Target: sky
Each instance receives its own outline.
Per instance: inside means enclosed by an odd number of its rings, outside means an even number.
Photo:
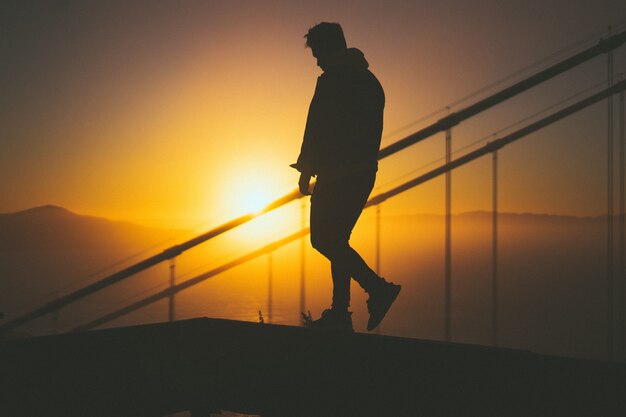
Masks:
[[[60,205],[76,212],[160,227],[193,228],[215,225],[249,210],[249,200],[268,201],[295,189],[298,173],[287,166],[297,158],[311,95],[320,71],[302,39],[308,28],[321,21],[341,22],[349,46],[360,47],[386,91],[386,103],[383,147],[446,115],[445,108],[499,80],[506,80],[448,109],[453,112],[585,47],[595,44],[611,25],[614,33],[626,29],[626,4],[622,0],[556,1],[315,1],[4,1],[0,4],[0,213],[12,212],[46,204]],[[606,102],[600,103],[499,152],[499,204],[502,211],[594,216],[606,212]],[[574,95],[607,80],[605,55],[453,129],[453,150],[460,152],[473,142],[483,143],[502,129]],[[375,194],[440,164],[444,149],[443,134],[381,161]],[[453,174],[453,212],[491,209],[491,159],[487,157]],[[444,208],[444,181],[439,179],[386,203],[385,214],[440,213]],[[626,72],[626,45],[614,53],[614,74]]]

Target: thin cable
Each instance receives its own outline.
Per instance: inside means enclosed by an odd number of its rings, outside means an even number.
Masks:
[[[471,93],[456,100],[443,107],[417,119],[383,136],[383,142],[397,134],[431,118],[450,110],[454,107],[459,105],[483,93],[515,78],[520,76],[529,71],[547,63],[566,53],[583,47],[588,43],[607,33],[607,30],[597,31],[578,41],[564,47],[529,65],[518,70],[513,73],[498,80],[488,84]]]
[[[603,85],[606,84],[606,79],[602,81],[576,93],[558,102],[519,120],[477,140],[461,147],[454,151],[451,155],[456,155],[462,152],[477,146],[489,140],[493,140],[503,133],[521,124],[537,117],[555,108],[560,107],[584,94],[594,90]],[[376,189],[384,188],[394,183],[396,183],[425,169],[434,165],[441,163],[446,158],[442,157],[433,160],[428,163],[408,172],[385,183],[377,186]],[[620,76],[624,74],[623,72]]]
[[[607,359],[612,360],[614,356],[614,302],[613,298],[614,274],[614,233],[613,229],[614,225],[614,201],[613,152],[613,97],[612,95],[607,98],[607,202]],[[607,84],[609,88],[613,85],[613,52],[612,50],[607,53]],[[609,36],[611,33],[611,27],[609,27]]]

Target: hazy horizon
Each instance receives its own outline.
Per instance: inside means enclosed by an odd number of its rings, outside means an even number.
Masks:
[[[209,220],[203,220],[196,223],[196,227],[184,227],[185,222],[173,227],[165,225],[161,222],[157,221],[148,221],[142,222],[124,218],[111,218],[93,213],[78,212],[69,207],[65,207],[54,204],[44,204],[36,206],[17,209],[16,211],[0,212],[0,215],[10,215],[39,210],[44,209],[59,209],[70,213],[79,216],[104,219],[109,221],[123,223],[128,223],[143,227],[150,228],[170,230],[176,230],[182,233],[191,233],[200,232],[205,228],[211,228],[219,225],[221,223],[213,223]],[[526,215],[533,216],[542,216],[587,219],[597,219],[604,218],[608,215],[604,213],[586,215],[580,215],[564,213],[534,212],[522,211],[519,212],[513,211],[508,212],[498,211],[499,216],[515,215],[520,216]],[[390,214],[383,214],[384,217],[400,217],[423,216],[443,217],[446,213],[438,212],[394,212]],[[489,210],[471,210],[469,211],[451,211],[452,216],[460,216],[476,214],[487,214],[491,216],[493,212]],[[221,221],[225,222],[234,218],[234,216],[230,218],[225,218]],[[620,215],[619,212],[613,214],[617,219]],[[365,210],[370,211],[369,207]]]
[[[604,327],[606,222],[601,218],[586,218],[504,213],[499,222],[499,262],[502,346],[527,349],[542,353],[601,358],[604,352]],[[75,215],[33,216],[21,226],[29,231],[17,250],[0,250],[0,261],[3,267],[0,283],[0,311],[4,310],[7,320],[104,277],[184,240],[166,232],[154,234],[130,223],[104,222],[97,218]],[[385,215],[381,219],[381,275],[403,285],[403,294],[382,327],[383,334],[438,340],[443,338],[443,289],[444,217],[440,215]],[[490,344],[491,212],[457,214],[453,219],[453,340],[458,342]],[[268,256],[264,255],[218,275],[176,295],[177,319],[205,316],[257,322],[259,309],[269,321],[267,305]],[[248,252],[287,234],[268,226],[250,224],[199,246],[176,258],[177,282],[182,282],[227,263]],[[66,330],[168,287],[168,263],[164,262],[138,275],[62,310],[58,322]],[[300,244],[298,240],[273,252],[273,323],[299,325],[299,274]],[[311,248],[306,237],[307,308],[315,315],[328,306],[331,279],[328,262]],[[375,259],[375,211],[367,210],[357,225],[351,243],[373,264]],[[118,326],[167,321],[167,300],[164,299],[105,325]],[[363,331],[366,317],[365,294],[353,284],[352,309],[356,331]],[[50,331],[50,319],[45,317],[24,327],[25,331],[41,334]],[[6,223],[7,215],[0,216],[0,226]],[[4,228],[4,248],[9,238]]]

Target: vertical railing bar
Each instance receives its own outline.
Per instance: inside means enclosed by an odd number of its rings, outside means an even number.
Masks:
[[[301,324],[304,325],[304,315],[306,312],[306,244],[306,238],[304,235],[300,240],[300,313],[302,314],[297,314],[301,321]],[[306,228],[306,199],[302,199],[301,208],[301,230]]]
[[[451,328],[451,302],[452,304],[451,295],[451,171],[447,171],[445,175],[445,200],[445,249],[445,334],[445,341],[452,341]],[[451,129],[447,129],[445,133],[445,157],[446,163],[450,163],[451,159]]]
[[[268,323],[272,324],[273,318],[273,252],[269,252],[268,255],[268,299],[267,303],[268,313]]]
[[[381,204],[376,205],[376,250],[375,271],[378,276],[382,275],[381,274],[381,224],[380,220],[381,216]]]
[[[175,293],[172,291],[168,298],[168,320],[172,323],[175,319]],[[177,258],[170,258],[169,261],[169,286],[171,290],[176,285],[175,266],[176,268],[175,259]]]
[[[498,346],[499,341],[498,326],[498,252],[498,151],[493,151],[492,181],[493,179],[492,190],[492,247],[492,342],[493,346]]]
[[[378,276],[381,276],[381,204],[376,205],[376,252],[375,267],[375,271]],[[380,334],[382,329],[382,322],[376,329],[376,334]]]
[[[614,313],[613,294],[614,279],[613,274],[614,261],[613,234],[613,195],[614,191],[613,178],[613,97],[611,94],[607,100],[607,359],[613,359],[614,353],[614,326],[613,317]],[[613,84],[613,51],[607,52],[607,82],[609,89]],[[608,30],[608,35],[611,36],[611,26]]]
[[[620,209],[619,214],[620,228],[619,261],[619,307],[618,311],[619,317],[621,341],[621,356],[622,360],[626,360],[626,311],[624,307],[624,291],[626,276],[625,264],[624,259],[626,248],[626,198],[624,189],[624,185],[626,172],[625,160],[626,146],[626,139],[623,132],[626,128],[624,120],[624,91],[619,93],[619,133],[620,155],[619,182],[620,180]]]
[[[171,322],[175,321],[175,291],[172,291],[176,285],[176,258],[175,257],[168,259],[169,267],[169,285],[170,293],[168,299],[168,321]],[[165,417],[172,417],[169,415]]]

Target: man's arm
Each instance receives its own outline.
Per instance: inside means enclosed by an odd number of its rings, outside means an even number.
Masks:
[[[297,163],[293,163],[295,164],[290,164],[290,168],[291,167],[299,171],[300,173],[298,184],[300,192],[304,195],[311,195],[310,188],[310,181],[313,174],[306,168],[301,166]]]
[[[320,128],[322,123],[321,116],[323,96],[322,92],[323,88],[323,83],[320,78],[318,78],[314,94],[310,104],[300,152],[296,163],[290,166],[296,169],[302,174],[299,184],[305,181],[303,177],[308,176],[309,182],[311,176],[315,175],[316,166],[320,156],[319,153]],[[310,193],[302,193],[307,195]]]
[[[301,194],[306,195],[311,195],[310,186],[310,182],[312,175],[309,173],[302,171],[304,172],[301,172],[298,184],[299,188]]]

